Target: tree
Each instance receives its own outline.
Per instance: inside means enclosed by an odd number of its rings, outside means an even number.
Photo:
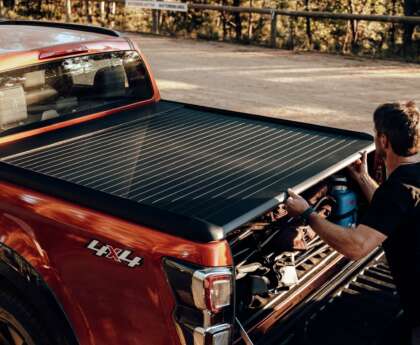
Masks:
[[[409,16],[420,15],[420,0],[404,0],[404,14],[405,16]],[[404,27],[404,36],[403,34],[404,48],[405,50],[410,49],[412,45],[412,38],[415,26],[416,25],[410,24],[405,24]]]
[[[242,27],[241,14],[238,12],[236,12],[234,18],[235,16],[235,26],[236,36],[236,40],[240,41],[242,37]],[[233,6],[239,7],[241,4],[241,0],[233,0]]]

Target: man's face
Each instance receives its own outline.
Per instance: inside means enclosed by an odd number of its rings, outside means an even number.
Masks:
[[[386,158],[386,152],[384,140],[384,134],[380,133],[375,129],[375,141],[376,151],[380,158],[381,157],[384,161]]]

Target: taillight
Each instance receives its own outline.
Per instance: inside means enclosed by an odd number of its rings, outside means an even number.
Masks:
[[[218,313],[225,307],[229,306],[231,302],[232,290],[232,274],[230,270],[222,268],[215,269],[199,270],[194,272],[192,284],[192,290],[194,302],[196,307],[202,310],[207,310],[213,313]]]
[[[166,258],[164,261],[164,268],[169,283],[172,288],[176,302],[176,306],[174,312],[174,319],[177,331],[180,337],[182,344],[195,345],[229,345],[231,342],[234,316],[233,311],[233,278],[232,269],[227,267],[207,268],[202,267],[172,259]]]
[[[70,55],[85,53],[89,52],[88,48],[84,46],[80,46],[78,47],[64,48],[56,50],[47,49],[40,51],[39,56],[39,60],[49,59],[50,58],[62,57]]]

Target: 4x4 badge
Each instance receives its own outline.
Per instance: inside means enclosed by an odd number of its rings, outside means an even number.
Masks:
[[[143,258],[135,256],[132,256],[133,252],[129,250],[124,250],[119,248],[115,248],[108,244],[102,244],[97,240],[92,240],[87,246],[87,248],[95,252],[95,256],[104,257],[114,260],[116,262],[124,264],[131,268],[134,268],[142,265]]]

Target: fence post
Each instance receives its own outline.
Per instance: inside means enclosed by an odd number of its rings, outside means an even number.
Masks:
[[[271,13],[271,46],[272,48],[276,48],[277,44],[277,14],[275,10],[272,10]]]
[[[106,15],[105,8],[105,1],[101,1],[100,4],[100,16],[102,20],[104,20]]]
[[[66,0],[65,5],[66,20],[67,22],[71,22],[72,16],[72,5],[71,0]]]
[[[152,10],[152,32],[155,34],[159,33],[158,32],[158,18],[159,20],[158,14],[158,10]]]

